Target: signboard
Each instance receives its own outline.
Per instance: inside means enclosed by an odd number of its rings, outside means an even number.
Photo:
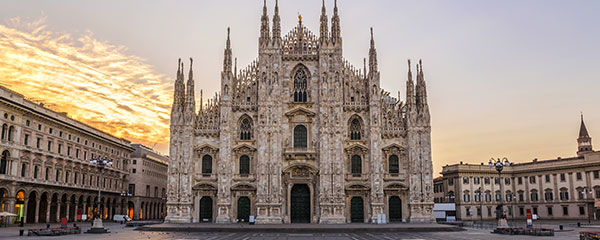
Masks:
[[[528,227],[532,227],[533,223],[532,222],[532,218],[531,209],[527,209],[527,225]]]

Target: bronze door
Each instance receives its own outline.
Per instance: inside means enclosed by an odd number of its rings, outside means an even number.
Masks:
[[[310,190],[308,186],[304,184],[294,185],[291,191],[291,223],[310,223],[310,213],[311,209],[310,202]]]
[[[239,222],[247,222],[249,221],[250,211],[250,200],[249,198],[244,196],[245,197],[241,197],[238,199],[237,214],[237,218]]]
[[[353,197],[351,200],[351,209],[350,207],[351,213],[351,222],[354,223],[364,223],[364,210],[363,199],[360,197]]]
[[[200,201],[200,222],[212,222],[212,198],[210,197],[202,197]]]
[[[389,216],[390,222],[401,222],[402,220],[402,209],[401,200],[400,198],[396,196],[392,196],[389,200]]]

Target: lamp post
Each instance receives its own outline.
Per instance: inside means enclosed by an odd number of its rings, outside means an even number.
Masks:
[[[100,182],[102,178],[103,177],[99,177],[98,180],[98,205],[96,218],[94,219],[92,228],[91,228],[86,232],[89,233],[105,233],[109,232],[109,230],[103,227],[102,221],[101,210],[101,186]],[[108,158],[104,157],[97,157],[90,160],[90,164],[94,165],[98,168],[98,172],[99,176],[102,174],[102,170],[107,166],[111,166],[113,161],[109,161]]]
[[[495,159],[492,157],[489,161],[488,166],[491,168],[495,168],[495,169],[498,173],[498,179],[500,187],[500,199],[499,204],[496,210],[497,216],[499,220],[498,223],[498,228],[502,228],[507,226],[506,219],[504,218],[503,209],[503,193],[502,186],[501,173],[504,167],[506,166],[510,166],[510,164],[509,160],[505,157],[501,159],[499,158]]]
[[[584,198],[586,202],[586,205],[588,213],[588,224],[591,224],[591,209],[589,206],[591,205],[590,202],[591,199],[588,196],[588,194],[592,194],[594,192],[586,186],[582,189],[584,190],[580,193],[584,195]]]

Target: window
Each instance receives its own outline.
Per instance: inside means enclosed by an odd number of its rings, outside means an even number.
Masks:
[[[490,192],[486,192],[485,197],[486,202],[491,202],[491,193]]]
[[[518,195],[519,201],[522,201],[520,202],[524,201],[524,196],[523,192],[519,192]]]
[[[582,180],[582,176],[581,172],[577,172],[576,175],[576,180]]]
[[[204,155],[202,159],[202,173],[205,174],[211,174],[212,172],[212,157],[209,155]]]
[[[41,124],[38,124],[38,131],[41,131],[42,129],[42,128]]]
[[[26,172],[27,164],[23,163],[22,165],[21,172],[21,177],[26,177]]]
[[[595,192],[595,196],[596,198],[600,198],[600,190],[598,189],[596,189]]]
[[[566,177],[564,173],[561,173],[560,176],[560,180],[561,182],[565,182],[566,181]]]
[[[489,177],[485,177],[484,179],[484,183],[486,184],[490,184],[490,178]]]
[[[524,215],[524,207],[519,207],[519,215],[522,215],[520,216]]]
[[[585,213],[585,208],[583,206],[579,206],[579,213],[580,215],[584,215]]]
[[[509,207],[508,210],[508,215],[511,215],[512,217],[513,213],[512,209],[513,211],[512,207]]]
[[[500,178],[499,177],[495,177],[494,179],[494,183],[497,185],[501,184],[500,183]]]
[[[535,176],[531,176],[530,178],[529,176],[529,181],[531,184],[535,184],[536,182],[536,177]]]
[[[560,195],[560,200],[567,201],[565,200],[569,200],[569,196],[567,190],[565,189],[563,190],[562,188],[560,193],[559,197]]]
[[[6,136],[8,130],[8,126],[7,124],[3,124],[2,126],[1,135],[1,139],[4,140]]]
[[[553,215],[553,211],[551,210],[553,210],[552,206],[548,206],[547,209],[548,215],[551,216]]]
[[[50,141],[48,141],[47,148],[48,151],[51,151],[52,142]]]
[[[159,194],[158,189],[158,187],[155,187],[154,190],[154,197],[157,198],[158,198],[158,192]]]
[[[469,184],[469,177],[463,177],[463,184]]]
[[[62,150],[62,144],[59,143],[58,146],[58,153],[61,154]]]
[[[251,140],[252,138],[252,123],[249,117],[245,116],[243,116],[240,122],[240,140]]]
[[[391,155],[389,158],[389,173],[392,174],[398,174],[399,172],[399,160],[397,155]]]
[[[512,193],[511,192],[507,192],[505,196],[506,197],[506,201],[509,202],[511,202],[513,197]]]
[[[546,202],[547,201],[552,201],[553,199],[553,194],[550,189],[550,191],[548,190],[546,190],[545,194],[544,194]]]
[[[357,155],[353,155],[351,159],[351,173],[354,174],[361,174],[362,172],[362,161],[361,157]]]
[[[533,210],[533,214],[536,214],[537,216],[538,212],[538,208],[537,207],[533,207],[532,210]]]
[[[581,188],[577,188],[576,191],[577,189],[578,196],[578,200],[580,200],[584,199],[584,190]]]
[[[10,156],[10,154],[8,150],[4,150],[2,153],[2,155],[0,161],[0,174],[6,174],[7,172],[8,165],[8,161]]]
[[[448,178],[448,185],[452,186],[454,181],[453,182],[453,178]]]
[[[548,182],[546,183],[550,182],[550,175],[545,175],[545,182]]]
[[[150,186],[148,185],[146,185],[146,197],[150,197]]]
[[[303,125],[297,125],[294,129],[294,148],[306,148],[307,146],[307,128]]]
[[[465,210],[466,216],[471,216],[471,212],[470,207],[465,207]]]
[[[493,215],[492,214],[491,208],[492,209],[489,205],[487,208],[487,215],[489,216]]]
[[[480,178],[478,177],[474,177],[473,180],[474,184],[480,184]]]
[[[470,195],[468,191],[466,193],[465,191],[463,198],[465,203],[466,202],[470,202]]]
[[[522,177],[518,177],[518,183],[520,186],[523,182],[522,181]]]
[[[69,177],[70,173],[68,170],[65,174],[65,183],[69,183]]]
[[[294,76],[294,102],[307,102],[307,75],[304,69],[305,68],[299,68],[296,72]]]
[[[47,167],[45,170],[45,180],[48,181],[49,179],[49,173],[50,169]]]
[[[511,183],[510,178],[504,178],[505,182],[505,185],[510,185],[510,181]]]
[[[135,196],[135,184],[129,184],[128,189],[128,193],[132,195],[133,196]]]
[[[71,148],[69,145],[67,148],[67,156],[71,156]]]
[[[10,126],[8,132],[7,140],[9,141],[13,141],[14,130],[14,126]]]
[[[74,178],[74,184],[78,184],[78,172],[75,172],[74,176],[73,180]]]
[[[38,177],[39,170],[39,166],[35,165],[34,168],[34,178],[37,179]]]
[[[41,138],[38,137],[36,143],[36,148],[40,149],[41,147]]]
[[[249,174],[250,172],[250,158],[246,155],[244,155],[240,157],[239,162],[239,174]]]
[[[136,169],[134,167],[132,170],[132,173],[136,173]]]
[[[533,190],[535,191],[531,191],[530,197],[531,199],[531,201],[537,201],[539,200],[537,191]]]
[[[597,170],[593,172],[594,179],[598,179],[600,177],[599,174],[599,170],[598,172]]]
[[[495,196],[495,200],[497,201],[501,201],[502,196],[501,195],[500,191],[496,191]]]
[[[28,126],[29,128],[30,124],[30,120],[26,120],[26,126]]]
[[[477,209],[477,216],[481,216],[482,212],[481,210],[483,210],[479,207],[475,208]]]
[[[361,127],[359,119],[355,118],[351,120],[351,121],[349,129],[350,133],[350,139],[353,140],[360,140],[361,138]]]
[[[24,145],[28,146],[26,145],[28,145],[29,135],[30,134],[25,134],[24,137]]]
[[[568,206],[564,206],[562,207],[563,211],[563,215],[566,215],[564,216],[568,215]]]
[[[53,134],[53,129],[51,128],[49,128],[49,134]]]
[[[58,169],[57,168],[56,173],[55,181],[58,182],[60,178],[60,170]]]
[[[478,191],[476,191],[474,195],[474,199],[476,202],[480,202],[481,200],[481,195],[482,193]]]

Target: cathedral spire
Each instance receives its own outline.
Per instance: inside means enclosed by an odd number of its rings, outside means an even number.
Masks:
[[[408,109],[413,108],[414,102],[414,83],[412,78],[411,63],[410,58],[408,61],[408,76],[406,86],[406,103],[409,107],[410,108]]]
[[[338,0],[335,0],[334,3],[334,12],[332,18],[331,34],[332,42],[335,44],[341,43],[341,36],[340,19],[338,14],[337,1]]]
[[[373,29],[371,26],[371,36],[369,54],[369,70],[372,74],[373,73],[378,71],[377,64],[377,53],[375,48],[375,44],[373,34]]]
[[[263,10],[263,14],[261,17],[261,24],[260,35],[259,44],[261,47],[266,45],[268,42],[270,37],[269,36],[269,21],[268,17],[267,12],[266,0],[264,0]]]
[[[427,105],[426,82],[425,84],[424,76],[422,68],[422,60],[419,60],[419,62],[417,65],[417,72],[416,93],[416,101],[417,105],[423,107],[421,106]]]
[[[230,72],[232,69],[232,53],[230,41],[230,29],[228,26],[227,30],[227,34],[226,47],[224,51],[224,57],[223,72]]]
[[[592,146],[592,140],[588,133],[587,129],[584,122],[583,115],[582,113],[581,116],[581,120],[579,134],[577,141],[578,143],[578,150],[577,155],[582,157],[583,153],[591,152],[593,151]]]
[[[186,84],[186,90],[187,90],[185,98],[185,107],[184,109],[186,117],[186,124],[192,124],[193,122],[192,120],[195,115],[195,96],[194,92],[195,90],[194,83],[192,65],[193,67],[193,60],[190,56],[190,68],[189,73],[188,80]]]
[[[325,0],[323,0],[322,5],[322,10],[320,18],[320,40],[321,44],[325,44],[328,40],[328,21],[326,13]]]
[[[273,37],[273,43],[280,43],[281,35],[281,26],[279,12],[278,4],[278,0],[276,0],[274,12],[273,21],[273,25],[272,30],[273,34],[272,39]]]
[[[176,111],[180,111],[181,106],[182,107],[185,96],[185,87],[183,81],[182,73],[183,69],[181,67],[181,59],[179,58],[178,62],[178,66],[177,75],[174,86],[174,101],[172,107],[172,113]]]

